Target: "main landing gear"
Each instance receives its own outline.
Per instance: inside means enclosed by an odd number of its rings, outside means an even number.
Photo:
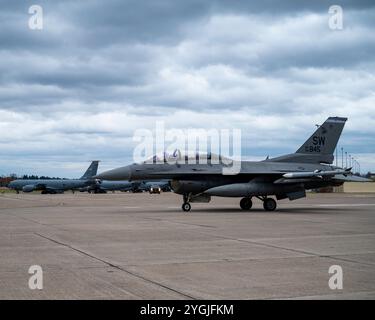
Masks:
[[[42,190],[41,193],[42,194],[56,194],[57,192],[53,190],[49,190],[45,189],[46,190]]]
[[[269,211],[273,211],[275,210],[277,206],[276,201],[272,198],[265,198],[265,201],[264,199],[263,204],[264,210]]]
[[[240,205],[241,209],[246,210],[250,210],[252,206],[252,202],[251,198],[243,198],[242,200],[241,198]]]
[[[263,202],[263,206],[264,210],[269,211],[273,211],[276,209],[277,205],[276,201],[272,198],[269,198],[265,196],[256,196],[256,198],[257,198]],[[241,199],[240,204],[241,209],[246,210],[250,210],[252,207],[252,201],[251,197],[246,197]],[[189,202],[191,198],[190,199],[191,194],[184,194],[183,196],[183,200],[182,209],[184,212],[188,212],[191,210],[191,206]]]
[[[272,198],[256,196],[256,198],[261,199],[259,200],[263,201],[263,206],[264,210],[269,211],[273,211],[276,209],[277,205],[276,201]],[[252,202],[251,198],[248,197],[246,198],[241,199],[240,204],[241,209],[246,210],[250,210],[252,206]]]

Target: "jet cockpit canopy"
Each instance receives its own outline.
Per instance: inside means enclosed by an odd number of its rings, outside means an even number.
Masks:
[[[227,164],[232,162],[232,159],[210,152],[206,153],[202,152],[182,152],[178,148],[171,153],[163,152],[155,155],[143,162],[145,164],[149,164],[166,163],[173,164],[177,163],[180,164],[184,163],[189,164],[218,164],[222,163]]]

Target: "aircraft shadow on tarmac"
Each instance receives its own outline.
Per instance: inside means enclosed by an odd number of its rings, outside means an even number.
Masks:
[[[338,214],[342,213],[353,212],[353,208],[347,208],[339,207],[341,208],[329,207],[303,207],[283,208],[279,208],[275,211],[271,213],[269,212],[265,212],[263,208],[253,208],[249,211],[245,211],[240,208],[227,208],[214,207],[210,208],[194,208],[188,215],[192,213],[242,213],[247,215],[251,215],[253,213],[264,213],[265,215],[286,214]],[[154,210],[160,212],[166,212],[166,210]],[[177,211],[174,209],[167,210],[171,212]]]

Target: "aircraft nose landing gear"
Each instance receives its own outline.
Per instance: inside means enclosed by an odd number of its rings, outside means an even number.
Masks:
[[[183,195],[183,199],[182,210],[185,212],[189,212],[191,210],[191,206],[189,202],[189,194],[185,194]]]
[[[185,201],[182,205],[182,210],[185,212],[189,212],[191,210],[191,206],[190,203],[186,202]]]

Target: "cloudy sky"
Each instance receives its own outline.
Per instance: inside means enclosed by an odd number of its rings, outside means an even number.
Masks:
[[[339,143],[361,163],[363,171],[375,169],[375,1],[276,1],[220,0],[214,1],[192,0],[164,0],[142,1],[136,0],[86,1],[66,0],[0,1],[0,174],[17,173],[30,173],[78,177],[91,161],[100,158],[102,171],[132,162],[134,130],[141,128],[153,129],[156,121],[165,121],[166,128],[221,128],[242,130],[242,155],[249,159],[262,159],[267,155],[274,156],[295,151],[313,131],[317,123],[322,123],[329,116],[344,116],[349,118]],[[342,5],[344,15],[342,31],[329,29],[329,7],[335,4]],[[43,30],[31,30],[28,25],[31,15],[27,12],[33,3],[43,7]]]

